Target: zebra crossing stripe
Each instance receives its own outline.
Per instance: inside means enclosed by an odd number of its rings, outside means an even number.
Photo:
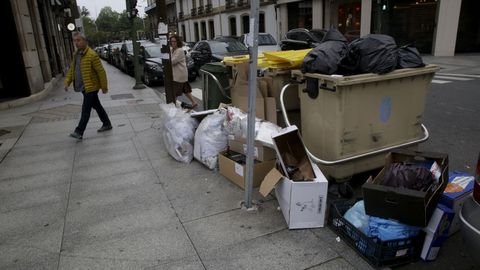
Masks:
[[[437,75],[442,76],[456,76],[472,78],[480,78],[480,75],[466,74],[462,74],[446,73],[436,73],[436,77]]]
[[[452,81],[439,80],[434,79],[433,78],[432,83],[442,84],[449,83]]]
[[[439,76],[435,75],[434,78],[441,79],[453,80],[462,81],[466,81],[473,80],[473,78],[464,78],[460,77],[446,76]]]

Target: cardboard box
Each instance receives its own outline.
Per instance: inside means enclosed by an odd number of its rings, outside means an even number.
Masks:
[[[274,149],[264,146],[258,142],[255,142],[254,147],[254,157],[256,160],[263,161],[268,161],[274,159],[276,159],[276,153]],[[247,148],[246,139],[234,137],[235,136],[230,136],[232,137],[229,137],[228,143],[230,150],[244,154],[248,153],[247,152]]]
[[[459,172],[453,172],[449,174],[449,178],[447,186],[440,199],[440,203],[452,209],[455,213],[450,229],[448,234],[449,236],[460,230],[461,226],[461,221],[459,216],[463,205],[467,198],[472,194],[474,183],[474,176],[467,173]]]
[[[403,150],[397,150],[387,155],[386,160],[386,166],[392,163],[419,160],[435,160],[441,169],[442,174],[439,180],[439,184],[435,190],[421,191],[385,186],[379,184],[385,173],[385,168],[374,178],[370,177],[362,187],[363,194],[365,205],[366,214],[377,217],[394,219],[406,224],[421,227],[425,227],[428,223],[448,182],[448,155],[444,154],[422,152]]]
[[[279,160],[281,172],[275,168],[268,173],[261,185],[260,192],[265,198],[275,187],[275,193],[285,219],[288,225],[289,229],[298,229],[323,227],[325,220],[325,213],[327,205],[328,181],[320,170],[317,165],[312,164],[305,150],[303,143],[296,127],[292,126],[283,130],[272,138],[274,142]],[[286,168],[289,166],[295,166],[300,169],[296,172],[289,174]],[[290,178],[285,176],[290,174]]]
[[[443,243],[446,239],[453,219],[455,214],[453,210],[439,203],[429,222],[428,226],[424,228],[426,235],[421,254],[421,258],[426,261],[432,261],[436,259],[440,249]]]
[[[276,124],[277,120],[276,101],[274,97],[270,97],[268,94],[272,85],[271,80],[261,77],[257,78],[256,99],[256,117],[263,119]],[[232,82],[233,86],[231,92],[232,105],[240,109],[245,112],[248,112],[248,64],[236,64],[235,67],[234,78]]]
[[[220,174],[224,176],[231,181],[243,189],[244,189],[245,176],[246,174],[245,156],[239,153],[236,154],[243,156],[239,158],[243,162],[236,161],[226,156],[233,151],[226,151],[219,154],[219,168]],[[261,183],[267,174],[275,165],[276,160],[270,160],[264,162],[256,161],[254,165],[253,172],[253,188],[259,187]]]

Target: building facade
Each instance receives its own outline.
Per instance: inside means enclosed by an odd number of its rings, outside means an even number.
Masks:
[[[399,45],[415,44],[421,53],[439,56],[451,56],[457,53],[480,52],[480,25],[477,21],[474,14],[480,7],[480,1],[474,0],[260,0],[260,11],[259,26],[260,32],[270,32],[279,42],[287,31],[294,28],[317,28],[328,29],[332,27],[339,29],[349,40],[372,33],[387,34],[393,36]],[[169,14],[171,30],[176,32],[185,37],[186,41],[194,42],[205,39],[211,39],[217,36],[238,36],[249,31],[249,22],[250,4],[249,0],[167,0],[173,7],[167,10],[176,10],[174,15]],[[147,0],[152,3],[156,0]]]
[[[144,10],[147,15],[147,21],[148,25],[147,30],[147,38],[151,39],[158,36],[158,24],[160,21],[158,17],[157,0],[147,0],[147,5]],[[166,19],[168,26],[170,32],[177,32],[177,25],[178,19],[176,9],[176,4],[175,0],[165,0],[166,8],[167,8],[166,13],[167,18]]]
[[[78,8],[75,0],[9,0],[0,2],[0,18],[5,39],[3,51],[16,61],[0,61],[1,76],[0,81],[0,99],[8,99],[25,97],[43,91],[47,83],[51,82],[53,78],[66,72],[74,49],[72,42],[71,33],[67,28],[67,24],[75,21],[79,16]]]
[[[480,25],[473,14],[480,8],[480,1],[472,0],[305,0],[301,1],[295,0],[277,0],[278,28],[281,37],[290,29],[299,27],[310,28],[322,28],[327,29],[334,27],[340,30],[349,39],[372,33],[388,34],[394,37],[399,45],[408,44],[415,44],[422,53],[438,56],[451,56],[456,53],[475,52],[480,52]]]

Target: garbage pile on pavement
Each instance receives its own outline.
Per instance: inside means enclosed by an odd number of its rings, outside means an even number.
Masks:
[[[410,46],[398,48],[392,37],[381,35],[369,35],[347,44],[346,40],[336,29],[327,32],[326,41],[315,49],[298,53],[284,65],[280,64],[288,53],[265,54],[269,67],[262,66],[257,79],[253,185],[264,196],[275,194],[289,229],[299,229],[325,227],[325,220],[341,238],[374,267],[400,265],[420,259],[431,261],[436,259],[445,240],[463,227],[476,239],[480,239],[478,215],[474,218],[472,213],[479,213],[480,205],[472,205],[470,201],[476,177],[460,172],[449,172],[448,155],[397,149],[408,145],[397,143],[411,140],[411,146],[428,139],[428,130],[421,124],[427,87],[438,68],[430,65],[426,67],[416,49]],[[210,169],[216,170],[239,187],[244,188],[246,169],[246,151],[248,95],[248,65],[237,58],[227,59],[225,64],[231,68],[231,103],[209,111],[192,114],[192,118],[174,107],[164,107],[164,142],[169,153],[178,161],[189,163],[193,157]],[[378,174],[367,179],[362,188],[362,198],[332,201],[327,214],[328,179],[335,182],[336,177],[367,171],[376,168],[383,168]],[[296,93],[289,101],[289,108],[301,109],[301,130],[294,125],[282,128],[277,125],[277,109],[286,110],[279,91],[297,71],[286,71],[280,67],[301,67],[306,79],[292,87]],[[313,155],[327,153],[326,159],[340,159],[370,152],[375,152],[374,156],[363,156],[360,161],[354,160],[338,165],[334,162],[329,163]],[[402,104],[392,109],[392,102],[405,103],[411,101],[409,114],[402,113]],[[374,151],[399,144],[383,152]],[[417,70],[399,71],[394,69],[413,68]],[[479,251],[478,240],[471,245]],[[297,60],[301,53],[303,63]],[[477,191],[480,198],[480,182]]]

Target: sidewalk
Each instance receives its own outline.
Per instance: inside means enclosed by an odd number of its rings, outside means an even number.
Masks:
[[[427,55],[422,56],[425,63],[439,65],[441,68],[440,73],[470,74],[475,75],[480,75],[480,54],[476,53],[474,54],[458,54],[454,56],[450,56],[442,57]]]
[[[159,103],[163,102],[152,89],[132,90],[133,79],[105,63],[110,83],[109,95],[100,95],[115,128],[110,132],[96,133],[101,124],[95,113],[91,119],[83,141],[78,142],[67,136],[77,124],[82,96],[72,91],[65,93],[60,84],[43,101],[0,112],[0,157],[4,160],[0,164],[0,269],[372,269],[344,243],[335,241],[336,235],[327,228],[289,231],[276,201],[272,198],[263,201],[259,211],[249,212],[239,209],[244,192],[215,172],[210,171],[197,162],[187,165],[176,162],[168,156],[158,131],[153,128],[159,125]],[[258,201],[261,197],[256,190],[254,196]]]

